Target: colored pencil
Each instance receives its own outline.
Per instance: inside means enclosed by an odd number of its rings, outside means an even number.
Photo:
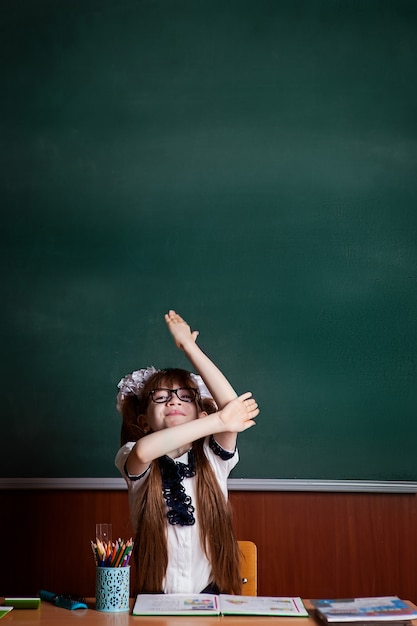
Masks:
[[[101,567],[127,567],[129,563],[133,548],[133,541],[131,537],[129,540],[124,540],[120,538],[114,542],[102,542],[97,537],[96,542],[90,541],[92,551],[96,566]]]

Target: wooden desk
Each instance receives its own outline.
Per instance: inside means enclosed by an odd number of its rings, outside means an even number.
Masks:
[[[132,616],[130,612],[118,613],[107,613],[95,611],[95,599],[87,599],[88,609],[79,609],[72,611],[57,607],[47,602],[42,602],[40,609],[14,609],[1,621],[1,626],[10,626],[15,624],[21,626],[82,626],[207,626],[320,626],[320,622],[316,621],[313,617],[289,617],[219,616],[190,616],[148,617]],[[311,608],[309,601],[304,600],[307,610]],[[413,620],[412,626],[417,626],[417,620]],[[133,600],[131,600],[131,608],[133,605]],[[411,602],[411,606],[415,607]]]
[[[87,599],[88,609],[79,609],[72,611],[56,607],[50,603],[43,601],[39,609],[13,609],[1,622],[1,626],[10,626],[14,625],[27,626],[83,626],[209,626],[317,626],[317,622],[313,618],[295,617],[290,618],[280,617],[227,616],[223,617],[211,616],[192,616],[146,617],[132,616],[130,612],[118,613],[107,613],[96,611],[94,599]]]

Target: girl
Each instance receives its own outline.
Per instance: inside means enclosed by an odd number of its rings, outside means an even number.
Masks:
[[[152,367],[136,371],[122,379],[119,384],[118,407],[122,414],[121,447],[116,457],[116,464],[127,482],[130,508],[135,531],[134,558],[137,572],[135,593],[193,593],[206,592],[239,594],[241,590],[239,550],[233,529],[227,497],[227,477],[238,461],[236,446],[237,433],[252,427],[260,409],[249,391],[238,397],[228,381],[196,343],[198,334],[172,309],[164,319],[178,348],[182,349],[201,377],[181,369],[156,370]]]

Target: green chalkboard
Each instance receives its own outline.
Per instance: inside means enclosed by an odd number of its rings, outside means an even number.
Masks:
[[[1,109],[0,171],[2,299],[0,310],[2,447],[0,472],[3,477],[117,477],[113,459],[118,446],[120,422],[115,406],[116,385],[123,375],[141,366],[187,366],[164,327],[163,313],[174,307],[200,331],[200,343],[240,391],[253,390],[262,409],[256,428],[240,436],[241,460],[233,476],[245,478],[416,480],[417,400],[416,385],[417,307],[417,2],[406,0],[3,0],[0,7]]]

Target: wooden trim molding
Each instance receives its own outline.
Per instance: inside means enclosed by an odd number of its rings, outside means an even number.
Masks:
[[[417,493],[417,482],[411,481],[380,481],[358,480],[313,480],[291,479],[243,479],[229,479],[228,484],[229,491],[253,491],[328,492],[338,493],[342,492],[361,493]],[[28,489],[91,490],[126,490],[125,481],[121,478],[99,478],[95,477],[75,478],[41,478],[0,478],[0,489]]]

